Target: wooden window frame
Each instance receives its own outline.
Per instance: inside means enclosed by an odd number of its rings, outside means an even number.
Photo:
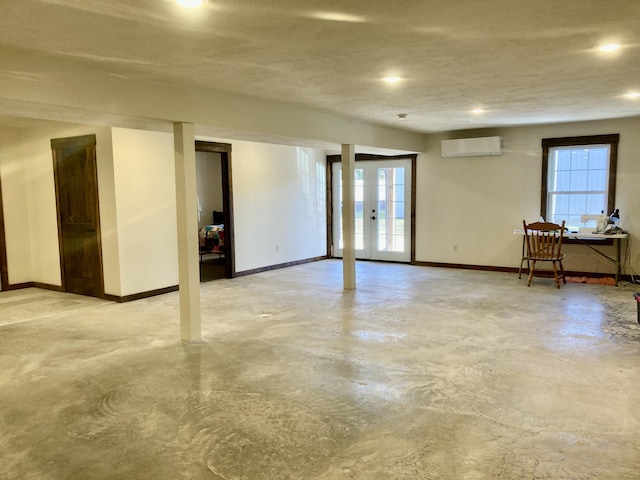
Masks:
[[[609,145],[610,149],[609,158],[608,194],[607,199],[607,214],[613,212],[615,207],[617,161],[619,138],[620,134],[607,134],[605,135],[579,136],[572,137],[552,138],[542,139],[542,173],[540,215],[546,219],[547,214],[548,182],[549,149],[553,147],[566,147],[596,145]],[[596,241],[590,240],[587,242],[594,242],[600,244],[612,244],[612,240],[604,240]],[[577,241],[567,238],[565,243],[577,243]]]

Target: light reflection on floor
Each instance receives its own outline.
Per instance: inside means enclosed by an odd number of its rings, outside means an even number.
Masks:
[[[585,296],[578,301],[574,299],[564,305],[563,318],[556,331],[556,335],[552,336],[548,339],[549,345],[553,350],[570,351],[576,351],[597,348],[603,339],[610,336],[603,331],[603,325],[605,321],[605,307],[600,303],[594,301]]]
[[[376,331],[366,330],[360,330],[358,331],[354,331],[353,335],[363,340],[370,340],[378,342],[392,341],[396,341],[406,336],[406,333],[397,333]]]

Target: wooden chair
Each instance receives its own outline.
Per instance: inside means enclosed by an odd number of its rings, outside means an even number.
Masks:
[[[565,227],[565,221],[560,225],[548,222],[538,222],[527,224],[523,219],[524,234],[525,232],[526,247],[525,258],[529,266],[528,287],[530,286],[533,278],[535,267],[537,262],[552,262],[554,277],[557,288],[560,288],[560,277],[562,277],[563,283],[567,284],[562,263],[565,255],[562,252],[562,246]]]

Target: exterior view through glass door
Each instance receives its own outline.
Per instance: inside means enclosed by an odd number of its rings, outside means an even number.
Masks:
[[[356,162],[354,175],[355,223],[355,232],[356,258],[365,259],[407,262],[411,261],[411,220],[410,216],[411,194],[411,159],[364,161]],[[341,257],[343,248],[342,207],[342,171],[340,162],[334,162],[332,175],[333,181],[333,232],[334,256]]]

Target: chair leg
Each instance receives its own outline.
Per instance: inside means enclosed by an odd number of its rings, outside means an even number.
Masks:
[[[555,261],[552,262],[552,263],[554,275],[554,279],[556,284],[556,286],[559,290],[560,286],[560,284],[557,266]]]
[[[522,269],[523,271],[523,265],[526,260],[527,266],[526,273],[527,275],[530,267],[529,260],[530,259],[523,257],[521,260],[520,266],[519,269],[519,274],[518,279],[521,279]]]
[[[521,279],[522,267],[522,266],[524,262],[524,258],[522,258],[521,261],[519,269],[519,272],[518,279]]]
[[[527,286],[530,287],[533,278],[536,262],[537,261],[533,260],[531,262],[529,273],[528,282]]]
[[[566,278],[565,273],[563,267],[562,261],[561,260],[557,263],[559,263],[561,275],[562,277],[563,283],[566,284]]]

